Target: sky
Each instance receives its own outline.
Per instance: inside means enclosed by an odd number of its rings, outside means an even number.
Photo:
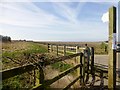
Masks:
[[[81,2],[77,0],[77,2],[72,2],[67,0],[67,2],[59,2],[58,0],[55,2],[51,1],[47,2],[34,2],[30,0],[26,0],[22,2],[16,2],[13,0],[13,2],[9,2],[4,0],[0,2],[0,33],[1,35],[10,36],[12,39],[16,40],[20,40],[27,39],[25,40],[44,41],[104,41],[108,40],[108,10],[112,5],[117,6],[117,2],[86,2],[88,1]]]

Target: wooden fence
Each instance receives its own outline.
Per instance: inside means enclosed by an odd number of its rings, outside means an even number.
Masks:
[[[35,63],[18,67],[12,69],[1,71],[2,75],[2,80],[5,80],[9,78],[13,77],[17,75],[20,75],[27,72],[32,71],[34,72],[34,85],[36,85],[31,89],[36,90],[40,88],[44,89],[48,87],[55,82],[68,74],[75,70],[79,68],[78,74],[79,73],[78,77],[75,79],[69,84],[65,87],[64,88],[63,86],[64,90],[66,90],[72,86],[75,82],[79,80],[80,84],[80,88],[87,87],[85,86],[93,87],[95,82],[98,81],[100,81],[100,87],[98,88],[104,88],[104,78],[107,79],[108,79],[108,68],[107,66],[95,63],[94,62],[94,49],[93,47],[89,50],[91,50],[91,54],[90,59],[88,62],[88,58],[84,56],[84,53],[82,52],[74,54],[69,55],[65,54],[66,52],[66,50],[63,50],[64,56],[58,57],[59,58],[54,58],[50,60],[47,60],[44,62],[40,60],[38,63]],[[64,71],[57,76],[49,80],[45,80],[44,77],[45,77],[44,74],[43,68],[48,65],[49,65],[66,60],[74,58],[75,57],[79,57],[79,63],[75,66]],[[38,70],[37,72],[39,72],[39,79],[35,77],[36,76],[36,70]],[[49,47],[52,45],[48,44],[48,50],[50,53],[51,49]],[[78,52],[80,51],[78,47],[79,46],[74,46],[77,47],[75,51]],[[87,85],[90,78],[92,78],[91,82],[89,82],[89,85]],[[96,76],[101,78],[98,80],[96,80]],[[55,48],[57,48],[56,52],[58,52],[59,48],[58,50],[58,44],[57,47]],[[63,45],[63,49],[67,49],[64,47],[67,45]],[[118,82],[120,82],[119,80]]]
[[[63,44],[51,44],[53,43],[49,44],[51,43],[46,43],[46,44],[48,48],[48,52],[52,52],[50,53],[55,52],[56,52],[57,57],[59,55],[67,56],[66,55],[78,53],[83,51],[84,49],[84,47],[79,45],[75,45]]]
[[[2,75],[2,80],[5,80],[9,78],[13,77],[17,75],[21,75],[22,74],[30,71],[34,71],[34,74],[36,74],[36,69],[39,70],[39,83],[37,83],[38,84],[34,87],[32,88],[35,89],[42,88],[42,89],[47,87],[56,81],[68,74],[75,70],[75,69],[80,68],[80,72],[79,76],[68,85],[69,86],[64,87],[64,89],[67,89],[73,85],[76,81],[80,80],[80,84],[83,85],[84,85],[85,81],[84,82],[85,72],[86,74],[84,67],[85,69],[84,61],[85,59],[83,53],[75,53],[77,54],[67,55],[69,56],[64,56],[52,59],[45,62],[40,62],[32,64],[26,65],[19,67],[14,68],[12,69],[1,71]],[[63,61],[69,59],[73,58],[75,57],[80,57],[80,63],[79,63],[75,66],[61,73],[57,76],[50,80],[44,80],[44,74],[43,67],[47,66],[48,65],[53,64],[57,62]],[[94,74],[94,68],[93,70],[94,66],[94,48],[93,50],[93,54],[91,56],[91,70],[90,70],[86,73],[90,74],[90,72],[93,76]],[[35,85],[36,83],[36,82],[34,83]],[[34,78],[35,80],[35,77]]]

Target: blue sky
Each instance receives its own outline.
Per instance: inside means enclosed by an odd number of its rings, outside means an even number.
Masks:
[[[107,13],[108,9],[113,5],[117,6],[117,2],[84,2],[1,2],[0,5],[0,15],[0,30],[1,30],[0,34],[10,36],[14,39],[22,39],[40,41],[104,41],[108,39],[108,30]]]

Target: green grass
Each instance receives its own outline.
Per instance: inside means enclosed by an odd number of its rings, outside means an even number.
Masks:
[[[11,51],[13,50],[9,51],[10,50],[6,51],[8,50],[2,52],[2,57],[8,57],[12,58],[19,57],[24,54],[27,53],[25,54],[29,53],[28,54],[43,53],[46,53],[47,51],[47,49],[43,46],[39,44],[33,43],[29,43],[29,45],[25,50],[21,50],[17,49],[19,50],[15,50]]]
[[[62,72],[72,67],[72,65],[71,64],[67,64],[62,62],[59,62],[52,64],[52,68],[55,69],[60,70],[58,71]]]
[[[28,90],[33,86],[33,80],[30,80],[30,76],[31,78],[30,74],[26,73],[23,73],[25,74],[15,76],[13,77],[2,81],[3,87],[2,85],[2,90],[22,90],[20,89],[24,88]]]

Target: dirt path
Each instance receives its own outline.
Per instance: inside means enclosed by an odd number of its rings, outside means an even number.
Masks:
[[[108,63],[109,57],[108,55],[95,55],[95,63],[103,64],[104,65],[108,65],[109,61]],[[117,53],[117,58],[116,56],[117,59],[116,64],[116,68],[119,68],[120,71],[120,53]],[[108,85],[108,80],[104,79],[104,85]],[[97,82],[96,85],[99,85],[100,83],[101,82]],[[117,85],[120,85],[120,83],[117,83]]]
[[[108,59],[109,61],[108,57],[109,59],[108,55],[95,55],[95,63],[103,64],[104,65],[108,65]],[[117,58],[116,65],[117,67],[115,68],[120,68],[120,53],[117,53]]]
[[[103,64],[104,65],[108,65],[108,55],[95,55],[95,63]]]

